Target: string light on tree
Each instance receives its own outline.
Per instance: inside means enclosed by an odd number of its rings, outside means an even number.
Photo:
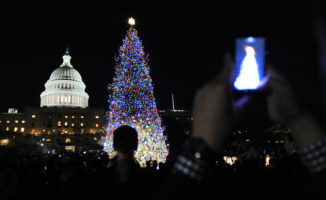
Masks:
[[[108,86],[109,94],[109,110],[107,114],[106,138],[103,144],[104,150],[108,153],[110,158],[114,157],[116,153],[113,148],[112,142],[113,140],[113,131],[117,128],[123,125],[128,125],[137,129],[139,142],[137,151],[135,153],[135,157],[142,167],[146,166],[146,161],[155,161],[165,163],[168,152],[166,145],[166,136],[163,135],[164,128],[161,124],[161,119],[158,114],[153,91],[152,80],[149,73],[150,71],[148,63],[148,54],[146,55],[141,41],[138,36],[137,30],[134,28],[135,22],[134,18],[129,18],[128,22],[130,27],[115,58],[115,75],[112,83]]]

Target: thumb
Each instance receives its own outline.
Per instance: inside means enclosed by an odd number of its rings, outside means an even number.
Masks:
[[[230,53],[226,53],[224,57],[224,62],[222,71],[209,83],[210,85],[221,84],[221,83],[226,85],[230,85],[231,75],[231,74],[233,70],[233,64],[232,57]]]
[[[271,64],[267,64],[266,67],[266,74],[260,82],[259,87],[258,85],[257,91],[262,92],[270,91],[272,87],[271,84],[272,80],[276,78],[277,77],[283,77],[277,71]]]

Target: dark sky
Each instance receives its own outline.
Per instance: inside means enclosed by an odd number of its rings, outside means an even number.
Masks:
[[[267,61],[273,64],[292,81],[296,84],[300,93],[308,99],[314,98],[313,90],[309,88],[316,86],[317,59],[315,55],[316,47],[312,25],[311,8],[303,1],[287,5],[282,1],[267,5],[244,3],[240,4],[232,2],[228,4],[217,5],[208,1],[199,1],[185,4],[166,1],[152,3],[133,3],[123,2],[104,5],[78,5],[70,6],[62,4],[56,6],[26,7],[14,7],[2,8],[0,23],[0,67],[1,71],[0,86],[1,97],[0,112],[6,112],[9,107],[18,107],[22,113],[24,106],[39,106],[41,92],[45,90],[44,85],[49,78],[51,73],[61,64],[66,45],[70,46],[71,63],[80,73],[86,85],[86,92],[90,95],[89,106],[108,108],[108,96],[107,85],[112,82],[114,71],[114,58],[129,27],[127,23],[128,17],[136,18],[136,28],[145,48],[145,52],[149,54],[150,74],[154,84],[154,93],[158,109],[171,109],[171,94],[174,93],[176,109],[191,109],[193,100],[196,90],[218,73],[221,68],[224,53],[229,52],[233,53],[235,37],[252,35],[266,37]]]

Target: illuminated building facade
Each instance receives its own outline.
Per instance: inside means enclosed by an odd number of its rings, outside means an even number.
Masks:
[[[25,110],[26,132],[37,135],[44,134],[69,134],[98,133],[102,133],[102,128],[105,123],[105,114],[104,109],[100,108],[73,108],[53,107],[49,108],[45,107],[27,107]]]
[[[45,85],[45,91],[41,93],[40,98],[41,96],[41,107],[79,107],[84,108],[88,107],[88,103],[89,95],[85,91],[86,86],[82,80],[80,73],[75,69],[73,67],[70,62],[71,58],[69,54],[69,49],[67,48],[64,56],[63,57],[63,62],[60,67],[54,70]]]
[[[106,123],[105,108],[92,108],[88,107],[89,96],[85,91],[86,87],[79,72],[73,68],[70,62],[71,58],[69,54],[69,50],[67,47],[61,66],[54,70],[51,74],[49,79],[45,84],[45,91],[42,92],[40,96],[40,107],[26,107],[24,113],[18,113],[18,109],[10,108],[7,113],[0,113],[0,130],[3,131],[27,134],[40,135],[49,134],[65,134],[102,133],[102,128]]]
[[[25,113],[18,113],[18,110],[13,108],[9,108],[8,113],[0,113],[0,129],[1,131],[25,133],[26,129],[26,124]]]

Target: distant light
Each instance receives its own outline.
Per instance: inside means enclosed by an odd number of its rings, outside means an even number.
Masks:
[[[12,113],[10,114],[14,113],[18,113],[18,109],[14,108],[9,108],[8,111],[8,113]]]
[[[196,152],[195,155],[196,158],[199,159],[201,158],[201,154],[198,152]]]
[[[88,152],[84,151],[83,154],[86,154]]]
[[[0,139],[0,144],[1,146],[5,146],[8,145],[9,141],[8,139],[2,139],[1,141]]]

